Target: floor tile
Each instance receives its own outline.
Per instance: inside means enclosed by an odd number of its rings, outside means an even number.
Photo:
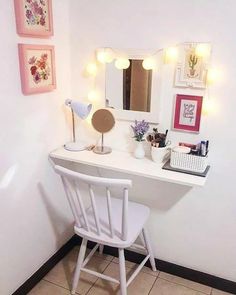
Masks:
[[[70,295],[70,294],[69,290],[64,289],[49,282],[42,280],[27,294],[32,295]]]
[[[212,291],[212,295],[223,295],[232,294],[234,293],[229,293],[214,289]]]
[[[179,284],[184,286],[195,290],[203,293],[208,294],[210,295],[211,293],[212,288],[208,286],[198,283],[192,281],[179,277],[163,272],[160,272],[159,277],[163,279],[167,280],[171,282]]]
[[[159,271],[154,272],[151,268],[144,266],[141,271],[154,276],[157,277],[159,273]],[[134,263],[135,262],[131,262],[127,260],[125,261],[126,267],[133,268],[137,267],[138,264]],[[117,263],[119,263],[119,259],[116,257],[114,257],[112,261],[112,262]]]
[[[204,293],[199,292],[195,290],[188,288],[182,285],[176,284],[160,278],[157,278],[157,279],[150,293],[148,294],[153,295],[203,295]]]
[[[96,251],[94,254],[94,256],[96,256],[103,259],[110,261],[111,261],[113,260],[114,256],[107,254],[100,254],[99,251]],[[87,249],[86,252],[86,254],[87,256],[92,249]],[[79,248],[81,247],[77,246],[73,249],[75,249],[79,251]]]
[[[51,282],[68,289],[71,289],[71,285],[73,277],[73,272],[76,264],[78,253],[78,249],[73,250],[61,261],[46,275],[44,279]],[[98,278],[92,275],[82,272],[81,271],[81,275],[78,286],[76,291],[81,295],[85,294],[89,290],[91,286]],[[99,272],[103,272],[106,267],[107,267],[110,262],[106,260],[95,256],[94,255],[86,266],[91,269]]]
[[[148,295],[156,279],[154,276],[146,274],[147,273],[140,272],[138,275],[130,285],[128,288],[128,294],[131,295]],[[111,282],[99,279],[90,290],[87,295],[110,295],[119,294],[119,285]],[[117,279],[119,279],[119,265],[116,263],[111,262],[104,272],[104,274],[111,276]],[[129,278],[133,272],[133,269],[127,267],[126,272],[127,274],[127,278]]]
[[[100,258],[104,259],[108,261],[112,261],[114,257],[112,255],[106,254],[100,254],[97,250],[94,255]]]

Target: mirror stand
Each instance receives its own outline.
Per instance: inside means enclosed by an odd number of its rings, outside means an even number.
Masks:
[[[104,133],[102,133],[102,135],[101,146],[96,146],[93,150],[94,153],[101,154],[108,154],[112,152],[112,149],[110,147],[104,146]]]

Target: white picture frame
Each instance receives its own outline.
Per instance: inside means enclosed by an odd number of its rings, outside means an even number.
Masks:
[[[192,88],[205,89],[206,87],[207,69],[208,71],[209,56],[205,57],[197,56],[195,52],[196,47],[198,43],[185,43],[182,45],[180,45],[179,52],[179,60],[176,66],[174,86],[184,88]]]

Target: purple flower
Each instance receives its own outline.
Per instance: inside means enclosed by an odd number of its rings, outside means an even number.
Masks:
[[[34,56],[30,58],[28,62],[30,64],[34,64],[36,61],[37,60],[35,56]]]
[[[34,76],[33,77],[35,83],[37,84],[41,82],[41,77],[39,72],[36,72]]]
[[[26,16],[29,20],[30,19],[34,16],[33,15],[31,10],[27,10],[26,12]]]
[[[131,124],[131,127],[134,133],[134,137],[136,140],[137,141],[142,141],[144,140],[143,137],[147,132],[149,128],[149,126],[148,122],[145,122],[145,120],[139,121],[135,120],[135,124],[133,127]]]

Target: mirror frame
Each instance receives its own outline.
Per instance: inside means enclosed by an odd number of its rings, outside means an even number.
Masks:
[[[156,56],[157,64],[157,69],[152,71],[152,76],[151,99],[151,107],[150,112],[146,112],[126,110],[108,108],[113,114],[117,120],[131,121],[138,120],[144,120],[150,123],[154,123],[156,124],[160,123],[160,117],[161,95],[161,83],[163,58],[163,54],[161,52]],[[124,50],[119,50],[120,54],[125,53],[129,59],[143,59],[154,54],[157,50],[147,50],[127,49]],[[107,84],[106,73],[105,76],[105,93],[107,93]],[[105,71],[107,70],[105,67]]]

